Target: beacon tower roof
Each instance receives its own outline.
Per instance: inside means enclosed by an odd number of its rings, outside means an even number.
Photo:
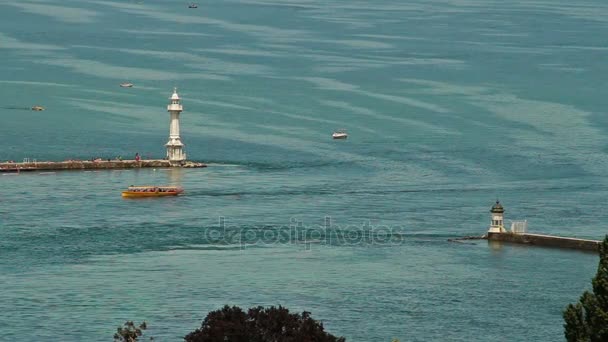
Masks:
[[[497,200],[495,204],[492,207],[490,212],[493,213],[504,213],[504,211],[505,211],[503,207],[498,200]]]

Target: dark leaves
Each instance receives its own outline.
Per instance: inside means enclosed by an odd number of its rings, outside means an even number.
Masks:
[[[603,342],[608,341],[608,234],[600,246],[600,259],[596,276],[592,279],[593,293],[586,291],[575,305],[570,304],[563,313],[564,321],[564,334],[568,342]]]
[[[309,312],[302,312],[302,314],[291,314],[288,309],[281,306],[268,308],[258,307],[250,308],[246,313],[239,307],[225,306],[221,309],[209,313],[202,323],[202,327],[184,337],[186,342],[307,342],[345,342],[343,337],[338,338],[324,331],[323,324],[311,318]]]

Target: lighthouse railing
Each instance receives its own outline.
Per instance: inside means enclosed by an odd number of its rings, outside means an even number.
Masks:
[[[527,229],[527,220],[519,220],[515,221],[511,221],[511,233],[518,234],[522,234],[526,233]]]

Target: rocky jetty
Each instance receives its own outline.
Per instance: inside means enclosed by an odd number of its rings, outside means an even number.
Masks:
[[[182,164],[177,165],[173,164],[167,160],[99,160],[84,161],[78,160],[67,160],[69,161],[54,162],[50,161],[40,162],[24,162],[16,163],[10,162],[0,163],[0,173],[13,172],[42,171],[78,170],[122,169],[149,168],[166,168],[173,167],[196,168],[206,167],[206,164],[188,161]]]

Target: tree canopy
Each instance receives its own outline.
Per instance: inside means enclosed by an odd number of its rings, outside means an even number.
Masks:
[[[186,342],[276,342],[345,342],[344,337],[336,337],[324,331],[323,324],[310,317],[310,313],[305,311],[300,314],[289,313],[289,310],[281,306],[265,308],[260,306],[251,308],[246,312],[236,306],[231,307],[226,305],[222,309],[210,312],[203,321],[201,327],[185,336]]]
[[[114,341],[119,342],[136,342],[143,335],[143,331],[147,329],[147,325],[145,321],[138,326],[137,327],[133,321],[126,321],[123,326],[119,326],[116,333],[114,335]],[[149,338],[152,340],[154,338]]]
[[[599,247],[600,260],[596,274],[592,281],[593,292],[585,291],[578,302],[574,304],[569,304],[563,314],[565,322],[564,327],[564,334],[568,342],[603,342],[608,341],[608,234]]]

